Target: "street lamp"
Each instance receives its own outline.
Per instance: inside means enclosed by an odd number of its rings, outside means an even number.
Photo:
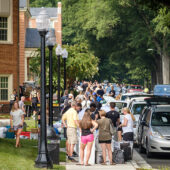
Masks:
[[[43,7],[36,19],[37,28],[39,32],[41,39],[41,97],[40,116],[40,120],[41,118],[40,125],[40,138],[38,150],[38,155],[35,161],[35,167],[40,168],[52,168],[52,162],[49,156],[48,155],[47,145],[46,132],[46,95],[45,86],[46,82],[45,69],[45,36],[49,27],[50,23],[49,17],[45,9]]]
[[[62,56],[62,52],[63,52],[61,47],[59,44],[56,48],[56,54],[58,58],[58,95],[57,99],[58,97],[59,110],[60,112],[60,56]]]
[[[62,57],[64,61],[64,90],[66,90],[66,60],[68,56],[68,53],[66,49],[63,49],[63,52]]]
[[[52,62],[53,64],[52,58],[52,54],[53,48],[56,43],[56,38],[54,29],[50,29],[46,36],[46,43],[49,49],[49,126],[53,127],[53,75],[52,75],[53,73],[52,64],[53,66]]]

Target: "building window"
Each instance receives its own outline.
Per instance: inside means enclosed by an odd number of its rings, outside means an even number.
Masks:
[[[8,37],[8,18],[6,17],[0,17],[0,41],[7,41]]]
[[[0,100],[5,101],[9,100],[8,99],[8,77],[0,77]]]

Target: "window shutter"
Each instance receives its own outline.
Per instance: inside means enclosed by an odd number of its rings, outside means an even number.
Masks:
[[[0,16],[2,16],[6,17],[10,16],[10,0],[0,0]]]

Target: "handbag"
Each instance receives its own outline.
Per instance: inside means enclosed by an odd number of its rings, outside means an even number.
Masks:
[[[8,132],[14,132],[14,128],[9,128]]]
[[[112,125],[114,124],[110,123],[110,131],[111,135],[114,135],[116,132],[116,128]]]

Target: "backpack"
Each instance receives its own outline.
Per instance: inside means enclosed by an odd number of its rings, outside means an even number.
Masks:
[[[124,154],[122,150],[117,148],[115,148],[112,156],[113,162],[115,162],[117,164],[124,164],[125,162],[124,158]]]

